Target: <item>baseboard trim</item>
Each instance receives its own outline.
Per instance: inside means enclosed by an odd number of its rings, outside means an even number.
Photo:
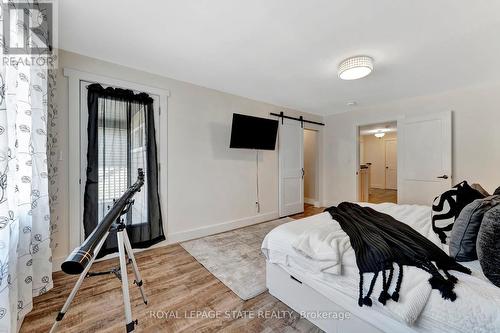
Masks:
[[[328,208],[333,206],[337,206],[342,202],[344,201],[324,201],[322,206]]]
[[[204,227],[191,229],[189,230],[174,233],[167,235],[167,240],[169,244],[181,242],[211,235],[235,229],[248,226],[259,223],[272,220],[279,218],[279,215],[277,211],[272,212],[260,214],[254,216],[221,223]]]
[[[280,218],[279,217],[278,211],[260,214],[254,216],[221,223],[204,227],[192,229],[180,232],[169,234],[166,235],[166,240],[158,243],[148,248],[142,249],[134,249],[134,253],[165,246],[177,243],[207,236],[247,226]],[[67,256],[62,257],[53,258],[52,265],[52,271],[54,272],[61,271],[60,265],[66,260]],[[119,255],[117,253],[113,253],[96,260],[96,262],[109,259],[115,258]]]
[[[311,198],[306,198],[305,196],[304,201],[307,204],[314,205],[316,207],[320,207],[319,201],[315,199]]]

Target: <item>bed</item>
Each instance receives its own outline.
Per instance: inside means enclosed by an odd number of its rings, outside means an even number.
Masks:
[[[359,307],[357,303],[357,292],[359,284],[359,273],[355,261],[355,255],[348,238],[343,232],[338,223],[332,219],[329,213],[323,213],[281,225],[272,230],[265,238],[262,245],[262,250],[267,260],[266,283],[270,293],[325,331],[332,332],[500,332],[500,289],[487,280],[483,275],[478,261],[462,263],[472,271],[471,275],[455,272],[451,272],[460,280],[454,288],[458,298],[453,302],[442,299],[437,290],[433,290],[427,282],[428,274],[414,267],[403,266],[405,277],[402,282],[399,302],[388,302],[385,307],[375,300],[372,307]],[[430,207],[414,205],[398,205],[390,203],[375,204],[360,204],[390,215],[400,221],[409,225],[447,252],[447,246],[440,243],[439,238],[432,230],[430,218]],[[379,281],[373,290],[380,290],[381,286]]]

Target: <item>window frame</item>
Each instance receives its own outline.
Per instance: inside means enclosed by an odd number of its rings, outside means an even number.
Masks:
[[[111,86],[119,88],[148,93],[154,100],[154,104],[156,135],[158,146],[157,152],[158,158],[159,193],[161,209],[165,212],[163,216],[163,222],[164,234],[167,235],[168,224],[167,203],[167,146],[162,146],[161,142],[167,142],[167,115],[169,90],[144,85],[136,83],[81,71],[70,68],[64,68],[63,75],[68,78],[69,125],[68,160],[69,167],[68,172],[68,192],[69,196],[68,229],[69,237],[67,255],[84,241],[83,214],[83,200],[86,178],[87,130],[88,114],[86,106],[86,94],[82,94],[82,84],[87,85],[93,83],[98,83],[104,86]],[[54,258],[54,271],[59,270],[60,264],[65,260],[66,256],[59,258]]]

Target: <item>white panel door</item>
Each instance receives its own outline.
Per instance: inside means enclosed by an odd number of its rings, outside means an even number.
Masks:
[[[397,189],[397,140],[386,140],[385,143],[385,188],[395,190]]]
[[[398,122],[398,137],[399,147],[398,152],[400,168],[400,175],[398,183],[398,202],[404,204],[417,204],[430,205],[435,197],[450,188],[452,183],[452,142],[451,111],[439,113],[405,118]]]
[[[304,185],[303,187],[304,167],[303,137],[304,132],[300,122],[286,119],[282,122],[280,118],[279,133],[279,215],[281,217],[303,212],[304,208]]]

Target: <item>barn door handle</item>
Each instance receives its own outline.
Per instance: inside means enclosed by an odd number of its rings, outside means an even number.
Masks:
[[[305,171],[303,167],[301,170],[302,170],[302,179],[303,179],[305,175]]]
[[[439,176],[436,178],[444,179],[448,179],[449,178],[448,175],[442,175],[444,176]]]

